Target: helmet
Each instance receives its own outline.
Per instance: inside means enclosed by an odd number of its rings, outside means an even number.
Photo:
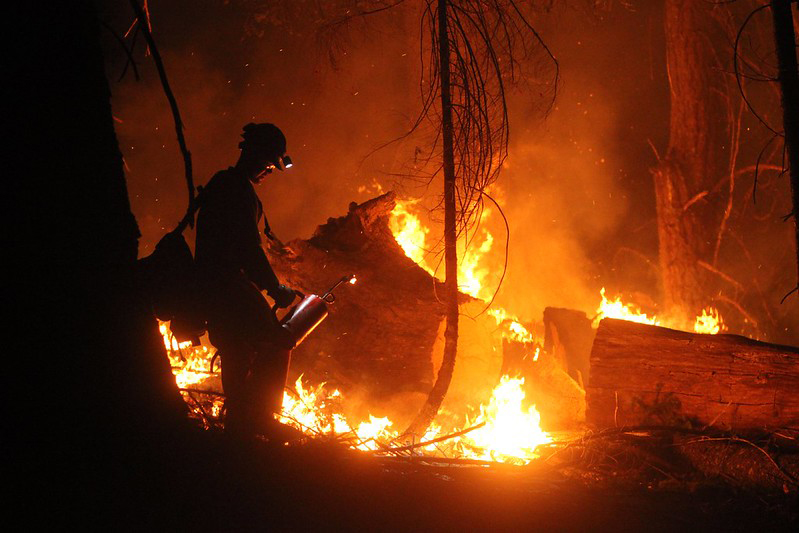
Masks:
[[[243,127],[242,140],[239,144],[239,148],[262,151],[274,161],[276,167],[280,168],[281,159],[284,159],[286,148],[286,138],[280,129],[272,123],[249,123]]]

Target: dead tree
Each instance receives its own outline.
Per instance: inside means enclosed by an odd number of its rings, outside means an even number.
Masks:
[[[438,133],[432,154],[440,142],[440,163],[433,175],[443,172],[444,190],[443,194],[446,322],[444,355],[436,381],[419,413],[405,432],[421,436],[434,419],[447,392],[454,371],[458,340],[458,262],[457,241],[462,238],[468,245],[470,231],[479,219],[488,187],[496,181],[507,152],[509,131],[505,96],[506,84],[514,82],[522,69],[522,60],[530,60],[535,49],[543,50],[554,65],[553,78],[549,79],[548,93],[554,100],[557,83],[557,62],[514,0],[479,1],[475,0],[426,0],[423,18],[430,37],[430,56],[426,76],[430,81],[423,95],[423,110],[419,118],[431,120]]]

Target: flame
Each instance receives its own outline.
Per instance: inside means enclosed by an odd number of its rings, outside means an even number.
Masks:
[[[169,323],[159,321],[159,327],[177,385],[194,415],[206,424],[210,421],[206,417],[218,418],[221,414],[223,405],[222,397],[216,396],[204,400],[204,407],[197,398],[192,398],[185,389],[203,389],[214,393],[214,387],[210,385],[209,380],[218,375],[219,368],[212,372],[210,366],[213,355],[206,345],[195,346],[189,341],[180,343],[176,340],[169,327]]]
[[[696,320],[694,326],[694,332],[699,333],[712,334],[716,334],[726,329],[718,310],[712,307],[708,307],[703,310],[701,315],[696,317]]]
[[[502,334],[503,338],[524,344],[533,343],[543,345],[543,341],[532,333],[521,323],[517,317],[509,314],[502,308],[496,308],[488,311],[489,315],[495,318],[497,325],[503,327]]]
[[[418,215],[412,211],[412,206],[418,202],[413,200],[397,200],[394,208],[389,219],[389,227],[395,239],[406,255],[431,275],[436,277],[435,269],[427,261],[428,252],[427,239],[430,229],[423,225]],[[492,234],[486,229],[481,228],[479,241],[472,242],[467,246],[465,235],[458,243],[460,261],[458,267],[459,290],[476,298],[487,300],[492,295],[486,294],[485,285],[485,280],[490,271],[487,267],[481,264],[492,248],[494,239]],[[491,214],[491,209],[483,209],[478,226],[482,224]]]
[[[494,390],[488,405],[481,405],[477,422],[485,422],[484,426],[464,435],[463,442],[464,448],[471,452],[466,455],[474,458],[504,462],[526,462],[539,456],[535,453],[536,446],[553,441],[550,435],[540,428],[540,416],[534,405],[525,410],[522,405],[525,395],[523,390],[524,378],[512,378],[504,375],[499,384]]]
[[[534,406],[524,409],[522,405],[525,395],[522,389],[525,380],[504,376],[488,401],[479,407],[479,416],[467,426],[484,423],[482,427],[459,437],[440,443],[429,444],[420,448],[418,452],[424,455],[468,458],[516,463],[529,461],[536,457],[535,447],[552,440],[540,427],[540,417]],[[314,386],[305,384],[301,375],[293,385],[293,392],[285,391],[279,421],[294,427],[311,437],[328,436],[340,436],[354,449],[376,452],[384,452],[395,446],[401,436],[390,417],[369,415],[368,419],[352,424],[344,414],[345,399],[338,389],[329,390],[324,383]],[[218,374],[210,371],[211,353],[206,346],[191,347],[191,343],[176,343],[167,323],[160,323],[159,328],[165,343],[177,384],[182,389],[202,386],[213,391],[208,379]],[[460,427],[446,424],[441,420],[435,420],[420,441],[427,442],[442,436],[463,431]],[[198,417],[212,416],[219,418],[223,403],[218,397],[204,411],[193,402],[187,392],[183,391],[184,398]],[[505,322],[512,320],[502,311],[500,315]],[[523,329],[527,337],[534,339],[532,334]],[[442,411],[442,418],[452,418]]]
[[[462,258],[459,267],[458,275],[459,285],[459,290],[476,298],[486,300],[490,298],[490,294],[484,294],[485,279],[490,270],[486,267],[480,267],[480,260],[489,253],[493,245],[493,236],[488,230],[484,229],[482,231],[483,240],[479,247],[470,246],[465,253],[460,254]],[[481,217],[481,221],[490,214],[490,210],[484,209]]]
[[[540,416],[534,405],[524,410],[522,406],[525,395],[522,389],[524,379],[505,376],[494,390],[488,403],[480,406],[479,415],[469,426],[484,424],[479,428],[439,446],[433,443],[420,448],[422,455],[447,456],[516,463],[528,462],[536,457],[535,450],[537,446],[551,441],[551,437],[540,428]],[[339,390],[327,391],[324,383],[314,387],[304,386],[301,375],[294,384],[295,394],[284,393],[283,411],[279,420],[300,430],[310,436],[339,436],[348,440],[352,448],[368,451],[388,451],[400,437],[399,432],[392,429],[394,423],[387,417],[377,417],[370,414],[368,419],[355,426],[349,423],[341,411],[343,398]],[[422,444],[443,435],[461,432],[459,427],[451,427],[445,431],[444,426],[437,420],[431,426],[421,440]]]
[[[410,212],[409,207],[415,202],[398,200],[396,203],[389,220],[389,226],[395,239],[407,256],[433,276],[435,276],[434,270],[429,267],[425,260],[426,250],[426,238],[430,230],[423,225],[418,216]]]
[[[619,297],[612,301],[608,300],[605,295],[605,288],[603,287],[600,292],[602,300],[597,310],[597,315],[594,320],[595,326],[603,318],[607,317],[667,327],[680,330],[684,329],[688,325],[679,320],[666,318],[660,319],[655,316],[650,317],[631,304],[624,304]],[[719,311],[712,307],[706,307],[700,315],[696,317],[693,329],[694,333],[715,334],[726,329]]]
[[[612,301],[607,299],[605,295],[605,289],[603,286],[600,292],[602,300],[596,311],[597,315],[594,322],[597,323],[603,318],[613,318],[635,322],[655,325],[659,325],[657,318],[648,316],[639,310],[636,306],[624,304],[619,297]]]

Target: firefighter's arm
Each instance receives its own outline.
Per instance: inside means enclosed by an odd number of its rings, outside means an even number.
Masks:
[[[269,295],[280,308],[287,307],[291,304],[295,296],[294,290],[280,283],[269,262],[264,251],[259,242],[256,244],[248,247],[248,251],[245,255],[245,262],[244,269],[246,274],[256,285],[260,290],[266,290]]]

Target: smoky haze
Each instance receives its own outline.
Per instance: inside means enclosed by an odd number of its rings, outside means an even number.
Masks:
[[[335,64],[330,63],[330,43],[317,40],[315,17],[296,6],[285,19],[262,17],[254,2],[186,1],[150,1],[152,24],[186,127],[186,139],[193,156],[195,183],[204,184],[217,171],[235,163],[241,127],[248,122],[273,122],[284,130],[295,166],[289,171],[275,174],[257,189],[274,232],[282,241],[307,237],[328,218],[344,214],[350,201],[363,201],[374,195],[376,182],[388,189],[398,185],[392,174],[406,171],[415,154],[427,147],[413,137],[374,152],[375,148],[405,133],[419,110],[419,14],[410,8],[352,23],[348,37],[335,34]],[[656,151],[664,152],[668,137],[668,84],[665,66],[662,5],[641,1],[635,10],[617,8],[597,13],[560,8],[537,15],[534,24],[560,62],[561,82],[555,107],[545,120],[540,116],[541,98],[533,93],[512,93],[509,103],[511,136],[508,159],[494,194],[501,200],[510,225],[508,272],[497,302],[523,318],[539,320],[545,306],[571,307],[594,313],[601,287],[636,298],[642,306],[658,300],[657,231],[651,169],[657,164]],[[135,53],[142,79],[136,83],[130,70],[121,82],[111,82],[117,131],[125,161],[132,206],[142,232],[140,255],[147,255],[164,232],[175,226],[187,206],[186,188],[171,115],[155,71],[139,37]],[[739,269],[743,280],[757,264],[771,264],[763,289],[769,299],[778,301],[786,287],[780,273],[790,266],[783,255],[763,251],[766,258]],[[102,2],[101,18],[122,33],[133,20],[126,2]],[[486,223],[495,237],[488,282],[498,282],[505,236],[499,216]],[[109,79],[116,80],[126,60],[111,36],[105,35]],[[782,231],[768,250],[793,246]],[[781,341],[795,343],[796,331],[787,327]],[[427,205],[436,204],[439,189],[434,182]],[[406,183],[400,187],[412,194],[426,191]]]

